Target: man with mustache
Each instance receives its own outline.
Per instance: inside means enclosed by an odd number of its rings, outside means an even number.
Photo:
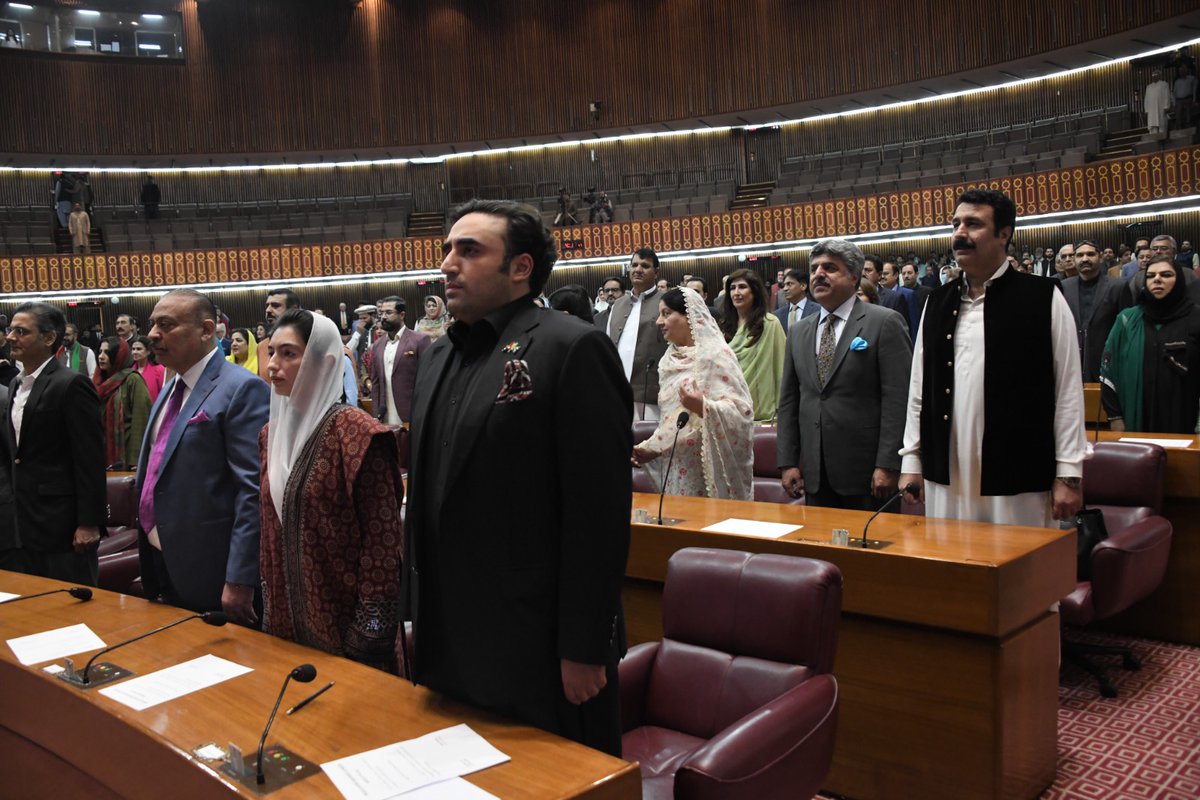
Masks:
[[[961,194],[952,222],[952,247],[963,276],[934,290],[927,303],[913,357],[900,486],[922,484],[927,516],[975,520],[1003,524],[1051,527],[1053,520],[1071,519],[1082,505],[1081,476],[1086,447],[1080,364],[1073,320],[1065,299],[1052,282],[1008,268],[1005,251],[1016,227],[1016,210],[1012,200],[998,191],[974,189]],[[1052,407],[1053,414],[1027,412]]]
[[[1124,288],[1122,283],[1115,281],[1101,271],[1102,256],[1095,242],[1087,239],[1074,244],[1074,261],[1079,275],[1062,281],[1062,290],[1075,321],[1084,382],[1095,382],[1099,380],[1099,369],[1105,341],[1118,313],[1119,292]]]

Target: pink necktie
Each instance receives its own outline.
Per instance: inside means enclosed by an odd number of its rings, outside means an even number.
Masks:
[[[142,529],[148,533],[156,527],[154,504],[154,493],[168,439],[181,408],[186,385],[181,378],[177,378],[167,405],[163,413],[161,424],[148,462],[139,505],[139,515]]]

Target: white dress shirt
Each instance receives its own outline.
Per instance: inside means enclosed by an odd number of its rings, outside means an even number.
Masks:
[[[819,320],[814,352],[819,354],[820,348],[821,335],[828,316],[832,313],[835,318],[834,326],[835,346],[839,343],[857,296],[853,294],[832,312],[827,311],[823,306],[819,314]]]
[[[389,425],[400,425],[402,421],[397,410],[392,389],[392,377],[400,339],[406,327],[402,326],[393,336],[389,338],[384,349],[384,362],[383,366],[385,381],[386,422]]]
[[[657,290],[657,286],[651,286],[647,291],[637,295],[631,295],[632,302],[629,316],[622,331],[617,347],[627,379],[632,380],[634,365],[634,360],[640,324],[641,304],[647,296]],[[610,329],[613,322],[611,314],[609,321]]]
[[[16,444],[19,449],[23,416],[23,412],[34,384],[52,358],[47,358],[33,372],[21,375],[17,378],[18,384],[12,400],[11,409],[12,422]]]

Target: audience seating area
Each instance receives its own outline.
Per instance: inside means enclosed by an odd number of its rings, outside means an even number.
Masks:
[[[782,160],[776,187],[768,198],[771,205],[846,198],[862,194],[873,194],[989,179],[999,176],[1082,165],[1100,151],[1106,130],[1119,130],[1128,125],[1129,111],[1125,105],[1025,123],[963,133],[950,133],[880,146],[824,153],[788,156]]]
[[[636,645],[619,664],[624,758],[641,763],[643,797],[648,800],[742,798],[811,798],[821,786],[831,765],[837,722],[838,686],[831,673],[836,653],[842,594],[842,574],[833,564],[813,559],[686,547],[670,557],[662,597],[663,640]]]

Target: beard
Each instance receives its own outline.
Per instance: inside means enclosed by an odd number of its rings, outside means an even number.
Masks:
[[[394,333],[400,330],[400,323],[398,320],[388,319],[381,319],[379,323],[380,327],[385,331],[389,333]]]

